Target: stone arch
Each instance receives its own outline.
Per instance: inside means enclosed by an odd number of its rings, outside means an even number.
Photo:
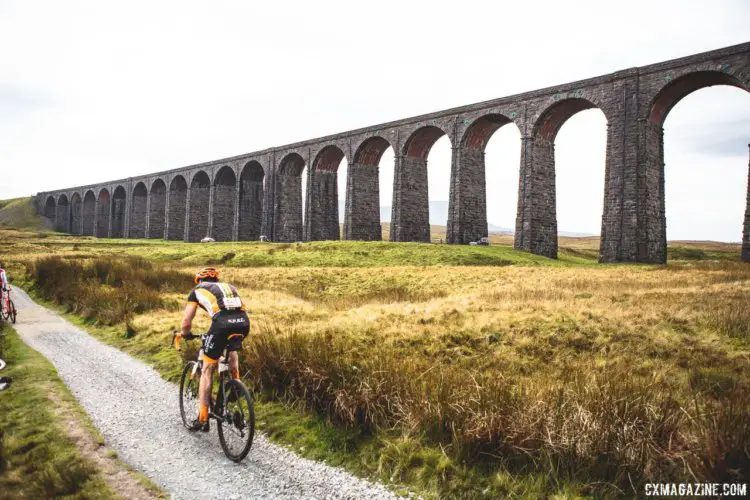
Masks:
[[[605,110],[590,100],[582,97],[568,98],[557,101],[543,110],[533,125],[532,133],[535,143],[540,142],[548,142],[552,145],[560,129],[566,121],[579,112],[589,109],[598,108],[607,116]]]
[[[364,139],[356,149],[349,167],[344,222],[344,239],[351,240],[382,241],[382,231],[380,217],[380,197],[379,164],[383,155],[392,145],[388,140],[380,136],[374,136]],[[391,190],[394,186],[388,186]]]
[[[71,209],[70,213],[71,225],[71,234],[78,235],[82,234],[82,200],[81,196],[77,191],[71,195]]]
[[[240,191],[238,239],[241,241],[254,240],[258,240],[261,235],[263,220],[264,187],[265,173],[261,164],[254,160],[247,163],[242,169],[240,176]]]
[[[359,145],[354,154],[352,163],[358,165],[377,166],[382,156],[387,149],[392,146],[388,140],[380,136],[373,136],[367,138]]]
[[[433,125],[426,125],[412,132],[405,142],[402,149],[403,156],[396,174],[394,193],[394,200],[393,219],[391,223],[391,241],[412,241],[431,242],[430,232],[427,158],[431,148],[441,137],[448,134],[440,127]]]
[[[345,159],[345,154],[337,145],[327,145],[320,150],[313,161],[311,184],[308,188],[310,205],[306,210],[307,214],[306,239],[311,241],[324,240],[340,240],[338,197],[338,171],[341,161]]]
[[[114,189],[112,197],[111,220],[111,237],[116,238],[125,238],[125,218],[127,203],[126,192],[124,187],[120,185]]]
[[[515,123],[512,119],[500,113],[492,112],[478,117],[470,123],[459,141],[459,152],[453,167],[449,208],[449,217],[446,236],[448,243],[465,244],[488,236],[487,205],[487,182],[485,160],[485,150],[493,134],[507,124]]]
[[[83,198],[82,215],[82,234],[86,236],[93,236],[95,232],[96,206],[96,196],[92,190],[87,190]]]
[[[55,197],[51,195],[48,195],[45,202],[44,212],[44,216],[48,221],[50,226],[54,227],[56,220],[56,215],[57,207]]]
[[[133,190],[131,201],[130,231],[129,238],[145,238],[146,236],[148,193],[146,185],[143,181],[139,181],[135,186]]]
[[[170,184],[169,198],[168,221],[167,239],[172,240],[185,240],[185,232],[188,186],[185,177],[181,175],[175,175]]]
[[[277,189],[276,205],[275,209],[277,214],[274,230],[274,241],[291,242],[303,240],[302,193],[302,174],[306,165],[305,161],[300,154],[293,152],[283,157],[278,167],[276,179]]]
[[[145,236],[149,238],[161,239],[165,237],[165,231],[167,215],[166,210],[167,191],[165,181],[160,178],[156,178],[150,186],[148,209],[148,234]],[[181,205],[182,225],[184,225],[184,213],[185,201],[183,200]],[[185,235],[181,235],[178,239],[183,239]],[[179,230],[180,234],[185,230]]]
[[[189,209],[188,207],[189,218],[187,230],[188,232],[188,241],[193,242],[197,242],[208,235],[209,227],[209,212],[211,184],[211,180],[208,174],[204,171],[200,170],[193,175],[190,185],[189,200]]]
[[[520,177],[518,208],[516,224],[515,247],[552,258],[557,258],[558,246],[557,205],[554,142],[559,131],[566,121],[579,112],[590,109],[599,109],[609,122],[606,110],[591,100],[584,97],[569,97],[557,101],[543,109],[533,125],[530,144],[524,144],[522,152],[522,169]],[[605,181],[605,197],[608,188]],[[610,132],[608,128],[607,137],[608,143]],[[602,224],[606,214],[602,213]]]
[[[640,226],[637,248],[637,261],[666,264],[667,258],[666,211],[665,194],[664,123],[670,111],[684,98],[698,90],[717,85],[732,86],[750,93],[750,82],[745,82],[737,76],[722,70],[720,65],[720,69],[702,69],[682,75],[674,79],[667,77],[668,81],[655,95],[648,105],[641,146],[643,150],[639,163],[639,171],[648,186],[644,193],[639,221]],[[743,241],[743,253],[746,248],[750,249],[750,236],[744,236]],[[746,225],[750,224],[746,217]]]
[[[469,125],[460,141],[461,148],[474,149],[484,151],[490,139],[494,133],[502,127],[510,123],[516,123],[505,115],[498,113],[491,113],[480,116]]]
[[[306,165],[304,158],[298,152],[291,152],[284,156],[282,160],[279,163],[278,172],[280,175],[300,177]]]
[[[437,140],[444,135],[449,135],[441,128],[434,125],[426,125],[412,132],[405,142],[403,148],[403,156],[418,159],[426,161],[430,150]]]
[[[214,179],[213,215],[211,236],[218,241],[230,241],[234,240],[234,225],[237,195],[236,183],[237,185],[236,176],[233,169],[228,166],[223,166],[218,171]]]
[[[108,188],[102,188],[99,192],[96,204],[95,221],[95,237],[108,237],[109,235],[110,220],[111,198]]]
[[[320,150],[313,161],[313,170],[316,172],[330,172],[334,173],[337,172],[341,160],[345,158],[345,154],[342,149],[335,145],[327,145]]]
[[[70,208],[69,199],[65,193],[59,195],[57,201],[56,230],[62,232],[71,232],[70,221]]]
[[[662,126],[670,110],[681,100],[688,95],[700,89],[716,85],[729,85],[750,92],[750,88],[734,75],[720,71],[704,70],[686,74],[668,82],[654,97],[648,109],[648,123],[652,126]]]

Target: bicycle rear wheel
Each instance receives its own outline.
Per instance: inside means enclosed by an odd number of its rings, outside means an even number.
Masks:
[[[229,380],[226,387],[227,401],[223,402],[224,407],[221,413],[222,418],[218,420],[218,433],[221,446],[228,458],[236,462],[240,461],[248,454],[254,437],[255,423],[254,407],[251,394],[245,385],[240,380]]]
[[[180,385],[180,398],[179,403],[181,416],[184,426],[192,431],[198,428],[192,424],[198,415],[199,403],[200,402],[199,395],[200,371],[196,369],[194,376],[193,371],[198,363],[194,360],[185,365],[182,375]]]
[[[16,322],[17,312],[15,307],[13,301],[9,299],[9,305],[8,309],[9,309],[8,313],[12,323],[15,324]]]

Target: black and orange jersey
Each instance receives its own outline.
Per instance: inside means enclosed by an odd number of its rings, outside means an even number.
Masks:
[[[221,311],[246,311],[246,307],[239,294],[236,288],[232,285],[220,282],[202,282],[192,289],[188,297],[188,302],[196,303],[209,314],[212,318]]]

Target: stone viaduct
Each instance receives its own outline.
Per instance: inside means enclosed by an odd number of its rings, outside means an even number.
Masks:
[[[600,108],[607,120],[604,202],[600,252],[600,262],[628,261],[658,263],[666,262],[666,227],[664,191],[663,126],[667,114],[684,96],[704,87],[727,84],[750,92],[750,42],[712,51],[552,87],[232,157],[126,179],[40,193],[35,196],[36,207],[63,232],[114,238],[161,238],[194,242],[208,235],[220,241],[266,239],[280,242],[340,239],[338,198],[344,195],[343,238],[349,240],[380,240],[379,189],[378,168],[380,157],[391,146],[395,154],[391,241],[430,241],[427,186],[427,156],[433,144],[445,134],[452,143],[452,157],[447,242],[462,245],[488,235],[484,149],[493,133],[503,126],[515,126],[522,132],[515,248],[554,258],[558,252],[554,141],[559,128],[573,115],[589,108]],[[342,158],[348,163],[346,193],[339,193],[336,173]],[[748,206],[743,234],[743,256],[750,261],[750,210]],[[306,192],[302,194],[302,174],[306,176]]]

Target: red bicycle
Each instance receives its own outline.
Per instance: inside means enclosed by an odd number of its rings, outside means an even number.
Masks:
[[[6,321],[10,319],[11,323],[16,323],[17,311],[13,302],[10,298],[9,290],[3,294],[2,302],[2,306],[0,312],[0,316],[2,316],[2,319]]]

